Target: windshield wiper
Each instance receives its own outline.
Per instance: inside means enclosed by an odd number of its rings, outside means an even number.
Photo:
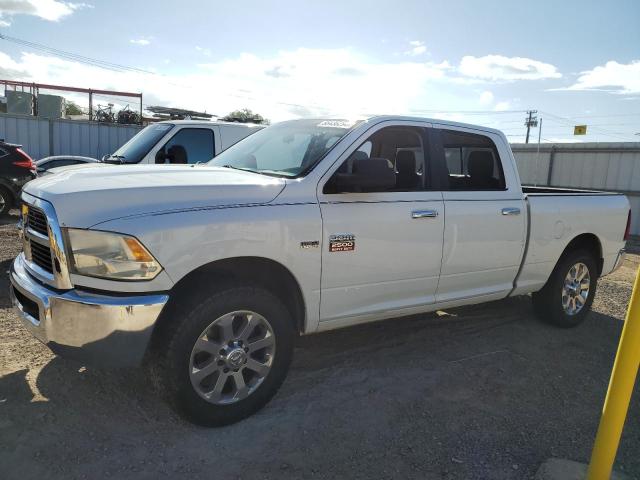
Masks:
[[[261,172],[248,168],[242,167],[238,167],[230,165],[223,165],[220,167],[225,168],[251,172],[256,173],[261,173]]]

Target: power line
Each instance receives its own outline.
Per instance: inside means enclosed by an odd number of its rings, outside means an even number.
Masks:
[[[594,128],[598,134],[599,132],[601,135],[608,136],[612,138],[622,139],[625,141],[629,141],[627,136],[632,136],[632,134],[623,134],[624,136],[618,134],[599,127]],[[541,112],[548,116],[552,117],[552,122],[555,119],[556,122],[566,124],[564,125],[574,126],[574,122],[571,119],[554,114],[547,112]]]

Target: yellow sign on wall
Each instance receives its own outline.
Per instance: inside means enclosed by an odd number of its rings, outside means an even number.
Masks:
[[[574,126],[574,135],[586,135],[587,129],[587,125],[578,125]]]

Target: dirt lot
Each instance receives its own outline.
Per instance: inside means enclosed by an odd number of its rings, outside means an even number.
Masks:
[[[529,298],[519,298],[435,314],[377,323],[303,338],[298,342],[290,375],[276,398],[259,414],[236,425],[219,429],[202,429],[183,422],[154,395],[142,370],[96,370],[57,358],[22,329],[8,302],[6,270],[20,247],[12,219],[0,229],[0,479],[75,478],[279,478],[531,479],[540,463],[553,456],[587,462],[606,389],[632,281],[640,256],[632,255],[620,271],[601,281],[592,313],[580,328],[564,331],[540,323],[532,316]],[[640,478],[640,399],[635,395],[619,453],[617,468]]]

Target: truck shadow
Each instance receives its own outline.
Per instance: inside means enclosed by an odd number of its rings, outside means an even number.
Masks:
[[[482,455],[480,441],[488,431],[497,444],[530,457],[531,443],[522,440],[520,432],[530,430],[543,437],[539,462],[551,455],[550,439],[567,432],[586,431],[589,437],[597,419],[621,327],[620,320],[593,311],[581,327],[563,331],[534,319],[528,298],[517,298],[440,313],[395,319],[299,338],[291,370],[281,390],[264,410],[240,423],[219,429],[205,429],[190,425],[173,412],[152,386],[145,369],[93,369],[55,356],[38,371],[20,370],[0,378],[0,460],[9,459],[9,478],[18,477],[26,461],[25,441],[37,457],[30,471],[36,476],[58,461],[51,445],[62,440],[66,450],[84,452],[77,462],[102,464],[106,461],[92,450],[112,449],[112,443],[127,443],[141,456],[150,456],[170,445],[198,467],[204,452],[186,448],[206,441],[207,446],[223,440],[224,449],[245,449],[249,455],[271,447],[274,438],[288,438],[303,443],[303,431],[321,451],[338,438],[356,448],[360,437],[374,443],[379,440],[392,450],[399,447],[385,443],[397,432],[431,432],[440,439],[431,446],[430,433],[416,461],[450,462],[451,452],[463,440],[470,455]],[[316,456],[300,458],[288,453],[273,460],[276,472],[284,460],[294,462],[325,462]],[[570,443],[567,449],[552,453],[579,459],[589,453]],[[225,467],[231,471],[238,466],[232,462]],[[494,478],[488,469],[484,478]]]

